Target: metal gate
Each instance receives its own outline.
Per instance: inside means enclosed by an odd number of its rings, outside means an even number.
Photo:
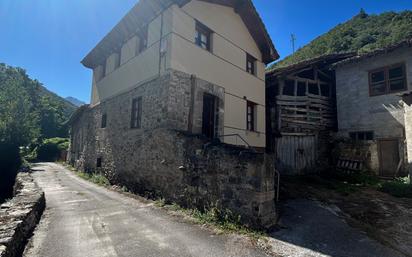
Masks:
[[[307,135],[303,136],[283,136],[279,138],[276,138],[276,166],[279,171],[283,174],[293,175],[297,174],[301,174],[308,170],[312,169],[316,165],[317,155],[317,136],[313,135]]]

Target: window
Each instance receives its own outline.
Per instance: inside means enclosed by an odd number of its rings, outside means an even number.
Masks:
[[[249,54],[247,54],[246,61],[246,71],[251,74],[254,75],[256,75],[256,60],[258,60]]]
[[[106,128],[107,124],[107,114],[103,114],[102,116],[101,123],[101,128]]]
[[[96,168],[101,168],[102,166],[102,157],[98,157],[100,158],[97,158],[96,163]]]
[[[212,32],[209,28],[202,24],[198,22],[196,23],[195,40],[195,44],[202,48],[206,50],[211,51],[211,36]]]
[[[249,101],[247,101],[247,130],[250,131],[256,131],[255,122],[256,124],[256,113],[255,115],[256,110],[256,106],[258,106],[254,103]]]
[[[116,68],[120,67],[120,55],[121,53],[119,52],[117,53],[115,53],[114,58],[114,69],[118,69]]]
[[[100,79],[99,80],[103,79],[106,75],[106,59],[105,59],[102,65],[102,69]]]
[[[295,82],[292,80],[286,80],[283,88],[283,95],[291,96],[295,96]]]
[[[320,95],[319,93],[319,89],[318,84],[310,83],[308,85],[308,93],[311,94],[316,95]]]
[[[401,91],[406,90],[406,86],[405,65],[403,64],[397,64],[391,66],[385,67],[369,72],[369,78],[370,96],[375,96],[379,95],[388,94]]]
[[[138,129],[142,128],[141,127],[142,106],[142,97],[138,97],[138,98],[133,99],[132,104],[131,124],[131,128]]]
[[[144,51],[147,47],[148,39],[148,26],[146,26],[140,31],[139,38],[139,42],[137,52],[137,54],[139,54]]]
[[[361,131],[359,132],[350,132],[349,135],[352,140],[359,141],[363,141],[374,140],[374,132],[372,131]]]

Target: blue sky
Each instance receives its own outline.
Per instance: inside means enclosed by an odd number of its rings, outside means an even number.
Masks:
[[[138,0],[0,0],[0,24],[1,28],[0,51],[0,62],[24,68],[32,78],[39,80],[50,90],[64,97],[72,96],[89,103],[91,84],[91,72],[79,63],[82,59]],[[391,10],[399,11],[412,9],[412,0],[254,0],[255,5],[263,19],[272,38],[282,58],[291,53],[290,33],[294,33],[297,38],[296,43],[297,47],[304,45],[336,25],[344,22],[359,12],[360,8],[364,8],[367,13],[379,13]]]

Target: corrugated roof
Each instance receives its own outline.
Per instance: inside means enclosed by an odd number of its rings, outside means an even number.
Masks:
[[[149,23],[153,19],[166,9],[175,4],[183,6],[192,0],[140,0],[112,30],[97,45],[82,61],[83,65],[89,68],[95,67],[104,61],[111,53],[120,49],[122,44]],[[280,58],[262,20],[256,10],[251,0],[199,0],[207,2],[233,7],[243,20],[249,31],[261,50],[263,57],[263,62],[267,64]]]

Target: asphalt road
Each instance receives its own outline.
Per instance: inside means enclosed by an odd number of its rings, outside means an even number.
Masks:
[[[250,241],[240,236],[230,235],[217,235],[200,226],[181,221],[180,218],[169,215],[164,211],[154,207],[152,205],[97,186],[81,179],[61,166],[53,163],[38,164],[33,174],[38,184],[45,190],[47,206],[41,221],[28,245],[24,257],[110,257],[114,256],[135,257],[159,257],[164,256],[171,257],[175,256],[182,257],[190,256],[203,257],[232,257],[250,256],[257,257],[266,256],[263,252],[255,248]]]

